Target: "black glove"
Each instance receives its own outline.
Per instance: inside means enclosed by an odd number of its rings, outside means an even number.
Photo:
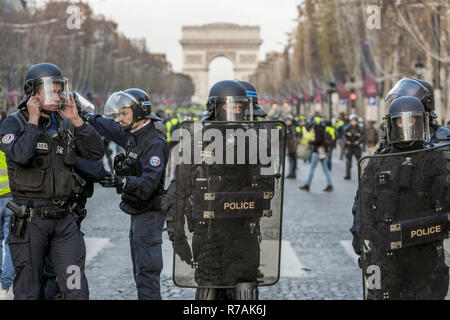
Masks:
[[[188,242],[186,238],[182,238],[175,241],[174,244],[175,248],[174,249],[175,252],[181,259],[183,261],[190,265],[192,264],[192,256],[191,249]]]
[[[123,177],[108,173],[104,176],[104,178],[98,183],[100,183],[102,187],[108,188],[112,188],[114,187],[119,190],[120,189],[121,191],[125,183],[125,178]]]
[[[81,119],[85,122],[87,122],[90,116],[94,115],[93,114],[84,109],[81,109],[77,103],[77,105],[78,113]]]

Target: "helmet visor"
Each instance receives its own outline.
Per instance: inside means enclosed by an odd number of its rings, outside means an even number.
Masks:
[[[412,96],[417,97],[419,100],[424,101],[422,100],[431,93],[419,82],[413,79],[403,79],[396,83],[396,84],[386,96],[385,99],[386,104],[390,105],[389,104],[398,97],[403,96]]]
[[[81,110],[85,110],[90,113],[94,113],[95,111],[95,106],[88,100],[78,93],[77,92],[73,92],[74,94],[74,98],[78,106]]]
[[[64,77],[44,77],[33,81],[32,95],[38,97],[39,100],[42,106],[46,106],[51,107],[59,106],[61,108],[66,105],[70,104],[69,94],[71,89],[69,80]]]
[[[110,117],[115,118],[119,117],[120,109],[125,108],[130,108],[137,104],[137,102],[135,98],[129,94],[126,93],[122,91],[118,92],[115,92],[110,96],[105,105],[104,110],[104,115]]]
[[[254,110],[253,109],[253,104],[251,104],[248,97],[227,96],[227,97],[214,98],[214,102],[216,119],[218,121],[229,121],[233,122],[238,121],[253,121]]]
[[[424,141],[429,142],[430,138],[428,113],[418,112],[402,112],[388,115],[386,122],[386,135],[389,143],[393,144],[396,143],[405,142]]]

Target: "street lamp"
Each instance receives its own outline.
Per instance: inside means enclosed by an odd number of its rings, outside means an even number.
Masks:
[[[328,91],[327,89],[328,95],[329,113],[329,120],[331,123],[332,119],[332,94],[336,92],[336,85],[335,80],[333,77],[329,79],[328,86]]]

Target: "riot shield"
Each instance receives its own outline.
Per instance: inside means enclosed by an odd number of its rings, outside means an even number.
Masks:
[[[237,283],[250,282],[262,286],[274,285],[279,280],[284,173],[286,127],[282,121],[226,122],[184,121],[173,135],[173,139],[180,142],[174,147],[173,155],[176,159],[177,203],[175,223],[173,280],[176,286],[198,288],[233,288]]]
[[[449,296],[449,271],[448,267],[450,247],[448,243],[450,211],[450,156],[449,145],[442,145],[414,151],[376,155],[362,158],[359,162],[359,208],[361,257],[363,277],[363,294],[365,299],[425,300],[444,299]]]

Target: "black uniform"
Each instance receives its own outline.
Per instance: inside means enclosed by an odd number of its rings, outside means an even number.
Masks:
[[[364,140],[364,130],[357,125],[355,126],[350,125],[344,130],[345,141],[345,145],[347,161],[346,166],[346,178],[350,178],[351,176],[352,157],[355,157],[358,162],[361,157],[361,145]]]
[[[161,245],[162,241],[162,231],[164,223],[164,216],[161,211],[161,205],[164,189],[165,170],[168,159],[168,146],[164,136],[155,127],[151,120],[141,128],[133,132],[126,132],[119,123],[111,119],[107,119],[97,115],[92,115],[88,120],[101,135],[127,150],[120,164],[115,163],[116,174],[126,178],[125,184],[121,190],[122,198],[120,209],[131,216],[130,235],[129,233],[133,268],[139,299],[161,299],[160,290],[160,274],[163,266]]]
[[[5,119],[0,130],[2,140],[1,149],[6,155],[11,191],[16,204],[29,208],[30,217],[23,233],[19,233],[20,223],[27,223],[15,213],[11,227],[12,231],[8,239],[16,274],[14,281],[14,291],[15,299],[36,299],[43,298],[43,276],[44,260],[47,255],[54,265],[61,289],[66,299],[88,299],[88,284],[84,273],[85,247],[83,237],[71,212],[71,206],[77,193],[81,192],[85,182],[74,170],[77,155],[89,160],[97,160],[102,158],[104,153],[103,144],[100,137],[90,125],[86,124],[74,128],[69,121],[53,114],[50,118],[40,117],[38,125],[28,123],[28,111],[23,110]]]

